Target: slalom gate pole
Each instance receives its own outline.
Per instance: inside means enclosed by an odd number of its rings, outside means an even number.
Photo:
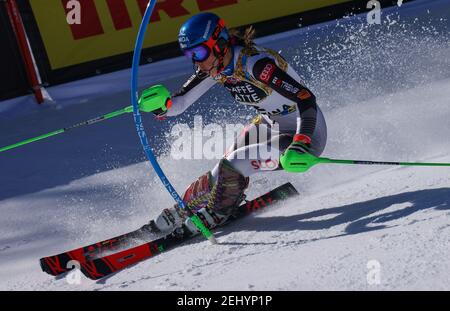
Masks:
[[[143,43],[150,19],[152,13],[156,4],[156,0],[151,0],[148,5],[143,17],[140,27],[135,46],[132,66],[131,87],[131,101],[133,109],[133,114],[137,132],[147,157],[161,181],[175,201],[178,203],[179,207],[186,211],[189,217],[198,229],[211,243],[216,244],[217,242],[213,234],[203,223],[198,216],[189,209],[166,177],[155,157],[149,145],[148,140],[142,121],[138,105],[138,69]]]
[[[29,82],[35,96],[37,103],[40,104],[44,102],[44,99],[40,84],[38,71],[34,64],[32,51],[29,45],[26,32],[23,23],[19,10],[18,6],[15,0],[6,0],[5,4],[7,12],[8,13],[11,25],[13,28],[20,51],[22,55],[24,64]]]

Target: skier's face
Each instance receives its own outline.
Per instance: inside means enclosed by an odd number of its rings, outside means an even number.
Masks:
[[[213,77],[217,76],[219,74],[218,69],[219,63],[219,59],[211,52],[208,58],[202,62],[195,61],[195,64],[201,71],[206,73]],[[232,58],[232,54],[231,50],[228,50],[223,60],[223,66],[226,67],[230,63]]]
[[[207,73],[212,77],[216,76],[218,74],[217,70],[218,60],[213,53],[210,53],[209,57],[207,59],[202,62],[195,61],[195,65],[203,72]]]

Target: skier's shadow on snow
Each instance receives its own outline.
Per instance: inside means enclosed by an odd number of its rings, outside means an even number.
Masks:
[[[427,209],[442,210],[450,210],[450,188],[440,188],[435,189],[423,190],[398,194],[375,199],[332,208],[324,209],[292,216],[260,217],[256,217],[245,222],[245,225],[236,225],[229,229],[232,232],[243,230],[248,231],[252,230],[257,231],[281,231],[304,230],[325,230],[339,225],[348,224],[341,235],[349,235],[388,228],[397,226],[389,223],[389,222],[406,217],[416,212]],[[405,225],[412,224],[418,220],[412,220]],[[382,211],[391,207],[392,211]],[[325,219],[313,220],[320,217],[326,218]],[[393,205],[401,205],[396,207],[392,207]]]
[[[216,233],[216,237],[226,236],[229,232],[246,231],[281,231],[304,230],[325,230],[339,225],[348,224],[345,228],[343,232],[332,236],[302,241],[299,243],[304,243],[322,239],[326,239],[395,227],[396,225],[389,224],[389,222],[403,218],[422,210],[430,209],[439,210],[450,210],[450,188],[439,188],[435,189],[423,190],[403,193],[337,207],[319,210],[291,216],[257,217],[240,222],[233,223],[224,227],[220,232]],[[272,242],[254,243],[228,241],[230,242],[221,242],[220,245],[234,245],[239,246],[277,244]],[[107,280],[117,273],[114,273],[109,276],[97,281],[97,284],[106,284]],[[189,243],[196,243],[205,241],[202,237],[198,237]],[[392,211],[387,211],[383,213],[383,210],[393,207],[393,205],[399,205],[400,209],[396,208]],[[412,224],[418,220],[410,220],[406,225]],[[322,220],[312,220],[312,219],[322,217],[326,218]],[[280,205],[279,209],[284,208]]]

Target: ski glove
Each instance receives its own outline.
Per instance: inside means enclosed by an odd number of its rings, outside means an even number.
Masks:
[[[305,172],[311,167],[316,164],[317,159],[318,158],[311,154],[311,138],[305,135],[301,134],[296,134],[291,144],[282,155],[280,158],[280,163],[284,170],[290,172]]]
[[[142,93],[138,103],[139,103],[139,109],[144,112],[152,112],[158,119],[162,120],[167,111],[172,105],[171,95],[165,86],[161,85],[156,85],[149,88],[145,89]]]

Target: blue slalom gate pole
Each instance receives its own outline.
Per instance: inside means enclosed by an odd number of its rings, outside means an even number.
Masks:
[[[187,212],[190,218],[200,231],[211,243],[216,244],[217,242],[210,230],[205,226],[198,216],[193,213],[186,205],[165,175],[156,159],[156,158],[149,145],[147,136],[144,127],[138,105],[138,69],[144,40],[150,19],[152,13],[156,4],[156,0],[151,0],[148,5],[143,18],[138,34],[135,46],[132,65],[131,86],[131,101],[133,109],[133,114],[137,132],[144,150],[148,159],[167,190],[174,199],[179,205],[183,209]]]

